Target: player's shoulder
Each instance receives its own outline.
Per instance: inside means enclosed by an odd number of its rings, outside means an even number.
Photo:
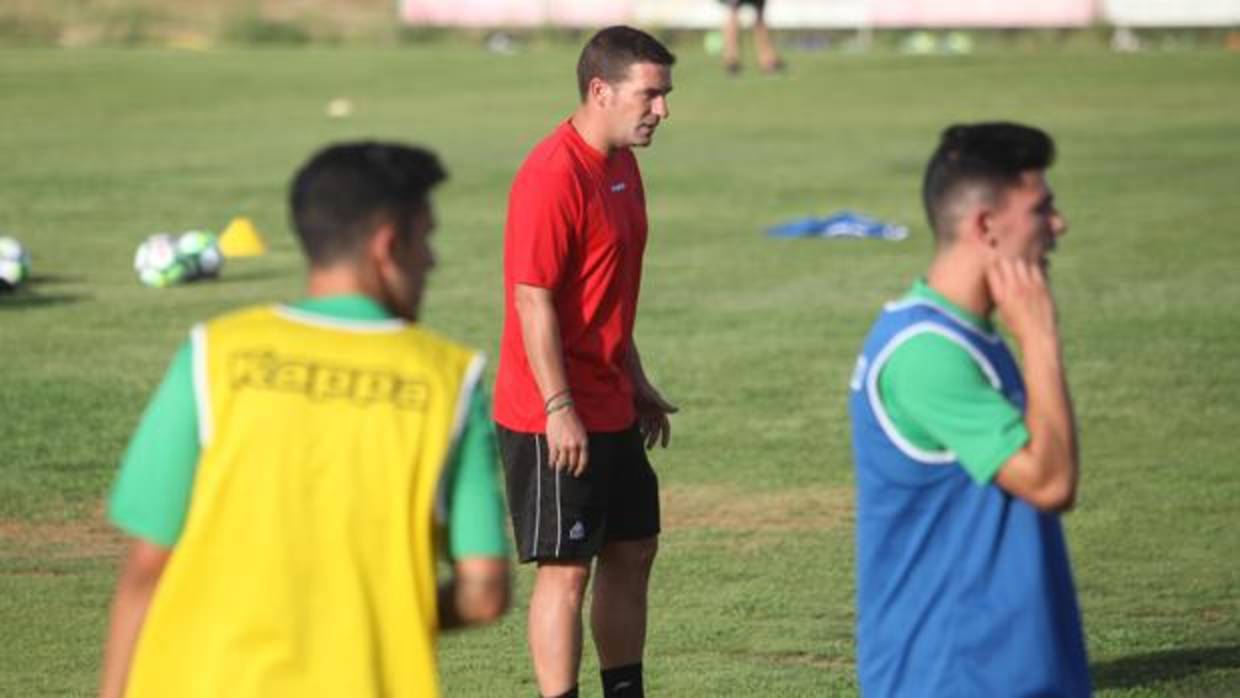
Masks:
[[[986,382],[980,356],[972,350],[965,337],[938,324],[924,323],[919,325],[892,348],[882,368],[882,379],[885,387],[904,386],[906,390],[937,392],[954,390],[966,385]]]
[[[415,347],[417,351],[446,359],[451,358],[458,362],[468,363],[483,360],[483,355],[480,350],[467,344],[447,336],[435,330],[419,324],[408,324],[402,334],[405,340]]]
[[[585,174],[583,165],[574,150],[571,142],[562,127],[556,129],[537,144],[527,155],[518,173],[518,179],[577,179]]]
[[[486,363],[484,354],[476,348],[441,334],[434,330],[411,323],[401,334],[407,343],[402,352],[403,360],[418,371],[426,371],[462,385],[475,386],[479,380]]]
[[[902,341],[892,348],[891,357],[893,362],[900,363],[929,372],[929,367],[947,363],[956,364],[961,362],[972,363],[971,355],[961,338],[953,332],[945,332],[935,325],[925,325],[917,328]]]

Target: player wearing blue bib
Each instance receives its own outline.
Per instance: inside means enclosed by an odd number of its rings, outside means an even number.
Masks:
[[[1067,227],[1043,175],[1055,157],[1052,140],[1040,130],[1009,123],[949,127],[927,170],[923,194],[936,242],[936,255],[927,274],[902,301],[887,305],[866,339],[849,389],[857,476],[858,672],[866,696],[1020,697],[1089,696],[1090,682],[1078,607],[1059,515],[1074,502],[1079,469],[1075,423],[1063,370],[1053,298],[1046,283],[1047,256]],[[989,320],[996,310],[1021,348],[1025,375]]]

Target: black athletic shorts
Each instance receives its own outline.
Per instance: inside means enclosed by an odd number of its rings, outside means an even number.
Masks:
[[[588,462],[586,470],[580,477],[550,468],[545,434],[515,432],[496,424],[509,504],[520,561],[557,560],[589,560],[598,554],[606,542],[649,538],[660,532],[660,518],[657,476],[648,460],[637,425],[620,432],[588,432]]]
[[[744,5],[749,5],[754,7],[758,10],[764,10],[765,0],[720,0],[721,3],[731,7],[738,7]]]

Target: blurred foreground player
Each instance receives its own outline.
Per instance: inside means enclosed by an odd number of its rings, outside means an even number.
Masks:
[[[575,697],[582,646],[581,609],[593,567],[594,587],[590,621],[602,671],[604,696],[642,697],[648,585],[660,528],[657,478],[643,449],[669,442],[669,414],[676,411],[647,380],[633,336],[647,228],[644,187],[632,148],[649,145],[660,122],[667,118],[673,56],[659,41],[639,30],[617,25],[601,30],[585,45],[576,68],[581,101],[574,112],[528,154],[511,187],[505,235],[504,265],[506,310],[497,379],[495,412],[519,558],[538,565],[528,614],[528,640],[541,695]]]
[[[104,697],[437,696],[436,630],[489,622],[502,614],[508,601],[508,562],[495,444],[486,397],[479,384],[483,358],[414,324],[433,257],[429,241],[433,220],[429,192],[445,175],[433,153],[396,144],[358,143],[328,147],[303,166],[291,184],[292,223],[309,260],[308,298],[289,305],[265,305],[227,314],[196,326],[154,396],[124,458],[108,509],[111,520],[133,538],[113,599],[101,690]],[[437,585],[436,567],[442,537],[452,564],[451,578]]]
[[[1048,256],[1066,229],[1044,174],[1054,159],[1053,141],[1039,129],[1008,123],[987,123],[947,128],[925,174],[923,197],[937,246],[927,274],[899,301],[886,306],[866,340],[851,383],[850,402],[857,476],[858,670],[864,695],[913,697],[1088,696],[1091,685],[1076,596],[1059,515],[1075,502],[1079,471],[1076,427],[1064,371],[1055,304],[1047,280]],[[991,322],[996,312],[1021,349],[1024,375]]]

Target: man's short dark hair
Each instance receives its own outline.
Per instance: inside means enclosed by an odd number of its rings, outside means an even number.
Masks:
[[[312,266],[325,266],[352,257],[381,224],[392,222],[402,234],[411,223],[414,216],[426,208],[429,191],[448,176],[435,154],[423,148],[396,143],[356,142],[330,145],[316,153],[298,170],[291,184],[290,203],[293,226]]]
[[[1055,144],[1048,134],[1037,128],[1011,122],[988,122],[965,125],[952,125],[943,131],[940,143],[926,168],[922,191],[923,203],[937,243],[941,245],[952,241],[956,222],[957,203],[966,195],[982,196],[986,201],[997,202],[1007,189],[1018,184],[1023,172],[1047,170],[1055,159]]]
[[[650,63],[671,67],[675,62],[675,56],[659,41],[645,32],[628,26],[617,25],[600,30],[587,43],[583,49],[577,65],[577,76],[579,92],[583,101],[586,97],[590,81],[598,77],[612,85],[624,80],[631,65],[639,63]]]

